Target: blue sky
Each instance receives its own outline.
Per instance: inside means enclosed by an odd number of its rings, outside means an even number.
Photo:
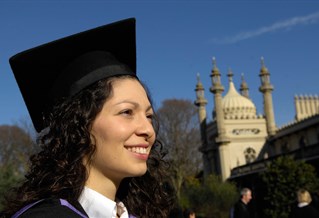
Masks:
[[[152,94],[156,107],[160,107],[162,100],[174,98],[195,100],[196,73],[200,73],[200,77],[205,89],[205,95],[209,103],[206,108],[210,119],[213,106],[213,96],[209,91],[211,84],[210,74],[212,67],[212,56],[216,57],[217,65],[222,75],[222,82],[225,88],[224,96],[228,89],[227,71],[230,67],[234,74],[234,83],[238,90],[240,83],[240,76],[243,72],[250,89],[250,96],[257,108],[258,113],[262,114],[262,96],[258,89],[260,85],[259,71],[260,67],[260,57],[264,57],[265,63],[271,74],[271,81],[274,86],[273,99],[276,122],[279,127],[293,120],[295,115],[294,100],[295,95],[319,95],[319,1],[295,0],[285,1],[281,0],[273,1],[258,0],[254,1],[210,1],[206,0],[144,1],[101,1],[89,0],[85,1],[67,0],[39,0],[11,1],[0,0],[0,103],[0,125],[7,124],[14,124],[24,119],[30,119],[24,103],[10,68],[8,60],[12,55],[29,48],[72,34],[122,19],[130,17],[135,17],[137,21],[137,68],[139,76],[148,86]]]

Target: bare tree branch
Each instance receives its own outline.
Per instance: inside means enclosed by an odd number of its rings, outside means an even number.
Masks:
[[[201,155],[198,150],[200,143],[200,134],[198,126],[198,121],[197,110],[190,100],[169,99],[162,102],[162,105],[157,112],[160,124],[160,128],[159,137],[167,148],[168,150],[168,158],[171,165],[170,170],[172,183],[177,193],[177,197],[180,198],[180,189],[186,177],[195,175],[201,168]]]

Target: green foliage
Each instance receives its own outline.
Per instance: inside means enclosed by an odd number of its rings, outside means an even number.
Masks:
[[[313,166],[302,161],[296,161],[287,156],[283,156],[278,158],[268,166],[266,170],[262,175],[262,179],[265,184],[267,188],[267,194],[265,197],[265,199],[268,204],[264,212],[265,212],[266,217],[279,218],[284,218],[288,217],[291,210],[291,207],[294,203],[296,199],[296,191],[301,188],[304,188],[311,192],[318,190],[319,185],[319,181],[316,174],[315,169]]]
[[[186,183],[183,188],[182,197],[180,203],[183,208],[193,208],[198,215],[209,218],[209,217],[220,218],[228,218],[230,209],[235,202],[238,198],[237,190],[235,184],[228,182],[223,182],[220,177],[213,175],[209,175],[202,184],[198,179],[192,178],[188,178]]]
[[[22,178],[25,173],[27,169],[27,165],[30,154],[31,154],[36,150],[34,141],[30,134],[32,131],[29,129],[14,125],[13,126],[7,125],[0,125],[0,211],[1,209],[1,203],[4,197],[4,193],[8,191],[11,187],[16,185],[18,181]]]
[[[19,182],[23,177],[23,176],[20,171],[15,170],[15,166],[14,168],[11,164],[10,166],[2,167],[0,167],[0,212],[2,207],[1,205],[4,195],[7,191]]]

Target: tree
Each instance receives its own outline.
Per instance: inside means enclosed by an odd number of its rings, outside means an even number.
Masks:
[[[203,182],[198,179],[194,178],[189,178],[183,187],[184,190],[182,196],[182,206],[188,208],[190,207],[194,209],[198,215],[209,218],[228,218],[229,216],[230,209],[234,204],[238,198],[238,194],[236,186],[234,183],[227,181],[222,181],[220,177],[212,174],[205,178]]]
[[[197,173],[201,167],[201,156],[198,150],[200,143],[200,137],[198,117],[196,108],[190,100],[169,99],[162,102],[162,106],[158,109],[157,114],[159,119],[160,125],[159,137],[168,150],[168,155],[167,157],[170,163],[170,175],[171,183],[176,192],[178,201],[180,198],[180,189],[186,177]]]
[[[26,170],[29,157],[35,150],[35,145],[34,141],[30,135],[32,129],[27,129],[28,131],[18,126],[14,125],[1,125],[0,128],[0,201],[3,196],[3,193],[6,191],[18,181],[22,178]]]
[[[0,128],[0,167],[6,167],[10,166],[15,168],[19,172],[24,173],[26,168],[26,164],[30,155],[34,149],[34,142],[30,136],[25,130],[20,127],[16,126],[2,125]]]
[[[288,156],[283,156],[278,158],[269,165],[267,166],[266,170],[262,175],[262,179],[267,189],[265,199],[268,205],[265,210],[266,217],[281,218],[287,218],[291,210],[291,206],[295,203],[296,199],[296,191],[301,188],[304,188],[311,192],[318,190],[319,180],[316,174],[315,169],[312,165],[308,164],[303,161],[296,161],[292,158]]]

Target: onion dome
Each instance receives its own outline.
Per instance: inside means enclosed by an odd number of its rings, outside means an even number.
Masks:
[[[249,118],[256,117],[256,108],[254,104],[250,99],[239,94],[236,89],[232,80],[233,73],[230,70],[228,74],[229,80],[229,89],[227,93],[223,98],[222,101],[222,105],[225,117],[226,118],[238,118],[236,119],[243,118]]]

